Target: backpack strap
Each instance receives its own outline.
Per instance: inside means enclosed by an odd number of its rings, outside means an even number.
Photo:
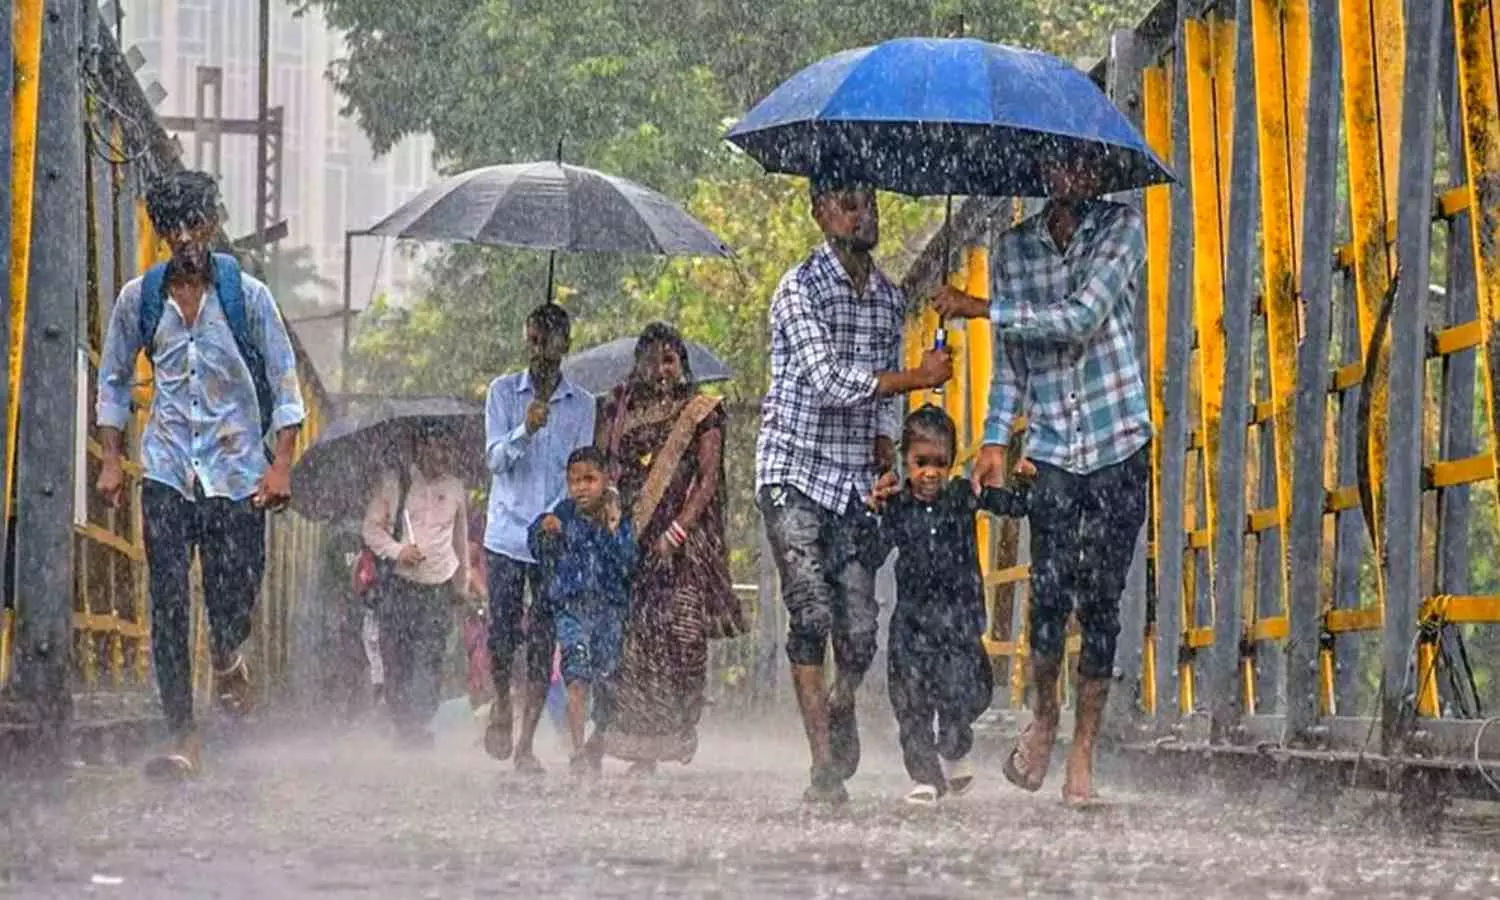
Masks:
[[[154,337],[164,311],[166,262],[161,262],[150,266],[144,274],[138,313],[138,324],[141,345],[148,359],[153,362]]]

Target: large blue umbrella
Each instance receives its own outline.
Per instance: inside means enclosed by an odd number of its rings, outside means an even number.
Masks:
[[[1173,180],[1142,136],[1083,71],[1047,54],[966,38],[899,38],[873,46],[844,51],[808,66],[777,87],[728,132],[727,137],[772,172],[803,175],[826,174],[859,180],[885,190],[916,196],[937,195],[1046,196],[1045,162],[1062,159],[1089,159],[1101,176],[1101,192],[1110,193]]]

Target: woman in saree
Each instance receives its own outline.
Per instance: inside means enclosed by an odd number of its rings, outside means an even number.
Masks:
[[[697,750],[697,727],[704,703],[708,640],[744,632],[743,614],[730,585],[724,536],[723,438],[725,414],[720,400],[697,391],[683,340],[671,326],[656,322],[645,329],[636,344],[634,367],[625,384],[600,401],[597,444],[606,453],[625,514],[631,516],[641,550],[611,719],[603,740],[606,754],[634,763],[632,772],[649,774],[658,762],[689,762]]]

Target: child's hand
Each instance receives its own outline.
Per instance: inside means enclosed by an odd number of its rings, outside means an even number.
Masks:
[[[622,520],[622,516],[618,492],[612,489],[606,493],[604,511],[606,524],[611,532],[616,532]]]
[[[543,532],[549,534],[559,534],[562,529],[561,521],[555,514],[547,514],[541,523]]]
[[[867,502],[870,509],[878,511],[883,507],[884,503],[900,491],[900,481],[895,472],[886,472],[877,481]]]
[[[1037,475],[1037,468],[1029,459],[1022,457],[1013,470],[1013,476],[1025,480],[1033,480]]]

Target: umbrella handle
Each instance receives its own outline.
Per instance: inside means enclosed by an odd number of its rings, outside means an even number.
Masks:
[[[554,290],[555,262],[556,251],[550,251],[549,250],[546,298],[546,304],[553,304]]]
[[[944,242],[941,284],[946,284],[950,275],[951,247],[951,237],[952,194],[946,196],[945,217],[943,227]],[[940,315],[938,326],[935,333],[933,350],[947,350],[947,338],[946,319]],[[933,389],[933,393],[941,396],[944,390],[941,385]]]

